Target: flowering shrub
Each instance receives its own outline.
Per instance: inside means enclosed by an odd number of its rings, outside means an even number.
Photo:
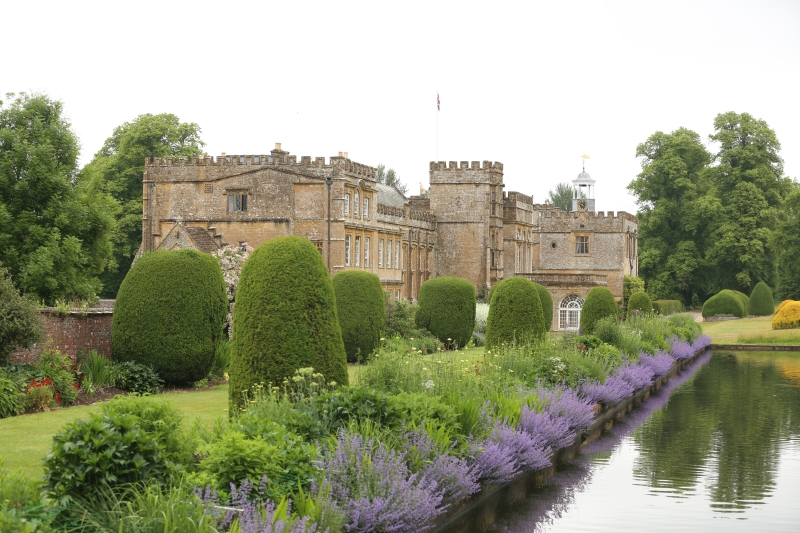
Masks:
[[[702,335],[697,337],[692,344],[692,349],[696,352],[703,349],[707,348],[711,343],[711,338],[706,335]]]
[[[54,402],[58,405],[71,405],[77,397],[79,389],[73,370],[73,364],[70,358],[61,354],[59,350],[44,350],[41,355],[39,361],[35,366],[35,376],[38,382],[48,380],[48,387],[52,387]]]
[[[595,380],[588,380],[580,386],[580,390],[581,394],[594,401],[599,403],[612,404],[616,403],[633,394],[634,390],[633,386],[625,380],[617,376],[611,376],[602,384]]]
[[[619,368],[616,375],[620,378],[630,383],[634,390],[637,390],[643,387],[651,385],[653,381],[654,373],[650,367],[636,363],[630,363]]]
[[[537,402],[541,402],[546,405],[549,413],[555,415],[565,418],[570,429],[581,431],[590,425],[593,419],[594,415],[592,406],[590,402],[580,396],[576,390],[570,388],[558,387],[551,389],[547,389],[540,385],[537,388]]]
[[[233,312],[236,292],[242,268],[250,253],[255,249],[244,243],[238,246],[226,246],[212,253],[220,265],[226,287],[228,303],[228,311],[225,323],[229,338],[232,338]]]
[[[519,450],[519,446],[513,446],[511,442],[498,442],[490,438],[479,443],[475,443],[470,449],[473,459],[471,467],[476,479],[489,483],[502,483],[511,479],[520,472],[521,467],[515,455],[515,449]]]
[[[692,357],[696,351],[689,342],[681,340],[675,340],[672,344],[670,348],[670,354],[675,360],[679,360],[688,359]]]
[[[56,392],[52,380],[48,378],[37,380],[33,378],[25,391],[27,398],[27,408],[36,411],[47,411],[56,405],[61,405],[62,399],[60,393]]]
[[[550,452],[555,449],[570,445],[574,442],[576,433],[570,429],[568,420],[545,410],[539,412],[530,409],[526,406],[523,406],[522,411],[517,427],[519,431],[528,434],[537,444]],[[551,453],[547,453],[548,458]]]
[[[653,356],[644,353],[640,354],[639,361],[640,365],[648,367],[652,372],[654,376],[661,376],[667,373],[671,368],[674,362],[671,356],[664,351],[659,351]]]

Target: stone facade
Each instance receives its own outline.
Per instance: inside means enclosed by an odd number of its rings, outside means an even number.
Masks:
[[[637,275],[636,239],[638,220],[628,213],[576,212],[567,214],[546,204],[535,204],[531,195],[503,191],[503,165],[494,161],[430,162],[428,194],[406,197],[395,188],[377,183],[375,168],[353,162],[344,153],[330,159],[292,156],[278,145],[267,155],[223,155],[215,159],[208,157],[146,160],[143,184],[143,250],[186,248],[212,251],[227,244],[256,246],[272,238],[285,235],[302,235],[316,244],[332,275],[343,270],[364,270],[378,274],[386,291],[394,298],[416,299],[421,284],[432,277],[446,275],[463,277],[474,283],[478,292],[483,294],[500,279],[519,274],[546,285],[554,298],[554,328],[560,328],[559,307],[566,297],[581,300],[592,286],[606,285],[621,299],[623,275]]]

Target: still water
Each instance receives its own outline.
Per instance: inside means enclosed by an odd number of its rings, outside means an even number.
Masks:
[[[585,448],[583,453],[523,500],[503,511],[492,525],[482,531],[519,533],[700,531],[704,533],[741,531],[774,532],[800,532],[800,353],[744,352],[708,354],[674,379],[607,434]]]

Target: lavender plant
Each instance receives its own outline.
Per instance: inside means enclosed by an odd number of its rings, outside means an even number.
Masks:
[[[634,390],[633,386],[628,382],[618,376],[610,376],[603,384],[595,380],[588,380],[580,386],[580,393],[586,397],[598,403],[611,404],[616,403],[633,394]]]
[[[654,373],[651,368],[645,365],[638,364],[638,363],[630,363],[619,368],[615,376],[629,382],[635,391],[643,387],[651,385],[653,381]]]
[[[655,376],[663,376],[670,370],[674,362],[672,358],[669,354],[662,350],[653,355],[652,356],[644,353],[640,354],[639,360],[639,364],[647,367],[652,371]]]

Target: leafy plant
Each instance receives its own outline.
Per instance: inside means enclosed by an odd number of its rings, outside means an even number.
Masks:
[[[627,316],[637,313],[642,314],[649,314],[653,312],[652,303],[649,296],[644,291],[640,291],[632,294],[628,302],[627,309]]]
[[[426,280],[419,289],[418,308],[414,319],[418,328],[423,328],[429,331],[442,342],[452,346],[463,347],[470,341],[475,324],[476,300],[475,289],[471,282],[463,278],[444,276]]]
[[[208,377],[215,380],[220,380],[224,379],[229,366],[232,348],[231,342],[227,340],[222,340],[218,345],[215,353],[215,357]]]
[[[60,351],[48,349],[43,351],[38,362],[34,365],[37,375],[40,380],[47,379],[51,380],[55,399],[58,405],[70,405],[74,402],[78,395],[79,387],[77,380],[72,370],[73,366],[72,360],[69,357],[62,355]]]
[[[164,386],[164,382],[158,375],[152,367],[131,361],[127,361],[118,364],[115,369],[113,378],[116,386],[122,390],[144,394],[157,394],[160,389]]]
[[[385,332],[385,337],[390,338],[396,336],[403,338],[407,338],[413,336],[412,332],[416,329],[415,316],[417,306],[403,299],[392,299],[387,291],[384,297],[386,309],[387,320]]]
[[[493,288],[486,330],[486,346],[491,349],[498,348],[503,345],[542,339],[546,333],[546,326],[539,293],[534,283],[524,277],[511,277],[501,281]]]
[[[117,373],[114,362],[99,353],[95,350],[91,350],[84,356],[79,358],[80,364],[80,370],[83,374],[82,387],[88,396],[93,396],[96,391],[108,387],[113,387],[115,384]]]
[[[360,360],[366,360],[379,345],[386,325],[386,312],[384,300],[384,294],[379,277],[375,274],[362,271],[344,271],[336,274],[333,278],[333,286],[336,297],[336,307],[348,362],[356,362]]]
[[[609,289],[605,287],[594,287],[588,293],[581,311],[580,325],[581,329],[584,334],[594,334],[595,323],[599,320],[605,317],[613,317],[618,320],[618,307],[613,295]]]
[[[18,387],[13,381],[5,377],[0,372],[0,419],[15,416],[22,412],[23,408],[22,396]]]
[[[7,362],[11,353],[19,348],[28,348],[33,344],[40,341],[44,333],[44,323],[33,303],[23,298],[14,285],[7,269],[0,267],[0,364]]]

